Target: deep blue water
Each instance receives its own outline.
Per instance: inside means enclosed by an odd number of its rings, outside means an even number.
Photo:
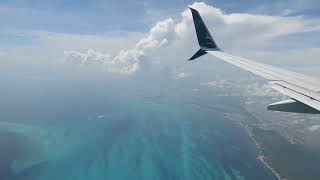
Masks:
[[[0,123],[1,136],[0,140],[2,148],[0,155],[1,160],[0,167],[1,179],[10,180],[74,180],[129,179],[133,180],[168,179],[248,179],[274,179],[270,172],[257,160],[257,153],[254,145],[241,127],[227,119],[220,113],[209,108],[203,108],[190,104],[168,99],[164,100],[160,97],[150,98],[125,96],[118,98],[111,98],[99,105],[104,107],[95,114],[80,113],[75,120],[69,117],[60,121],[13,122],[5,121]]]

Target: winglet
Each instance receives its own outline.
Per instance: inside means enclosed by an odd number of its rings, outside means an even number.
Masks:
[[[207,52],[205,50],[201,49],[200,49],[188,60],[192,60],[196,59],[201,56],[207,54]]]
[[[216,43],[215,42],[206,26],[200,15],[198,11],[190,7],[189,7],[192,13],[193,21],[194,21],[194,25],[196,32],[198,41],[200,48],[201,49],[188,60],[193,60],[207,53],[205,52],[208,51],[218,51],[220,50]]]

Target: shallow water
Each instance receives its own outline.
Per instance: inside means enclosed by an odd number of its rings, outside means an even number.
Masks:
[[[11,156],[2,163],[0,172],[4,174],[7,180],[54,180],[59,179],[72,180],[129,179],[133,180],[169,179],[274,179],[272,175],[257,159],[257,153],[254,145],[241,127],[226,119],[219,112],[168,100],[164,101],[155,99],[150,100],[142,98],[127,98],[118,98],[105,103],[105,111],[94,114],[78,119],[67,119],[56,122],[11,123],[5,122],[0,123],[0,132],[11,132],[1,139],[6,146],[1,153],[0,158],[10,151]],[[19,152],[11,151],[19,146]]]

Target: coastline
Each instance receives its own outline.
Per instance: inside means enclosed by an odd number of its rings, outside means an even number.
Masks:
[[[243,127],[246,132],[249,136],[250,138],[254,143],[258,151],[258,157],[257,157],[261,163],[273,173],[278,180],[285,180],[285,178],[282,178],[280,174],[281,173],[278,173],[276,169],[272,167],[270,163],[266,160],[266,156],[263,153],[262,148],[263,148],[259,143],[254,137],[254,133],[252,132],[252,128],[251,128],[247,125],[246,125],[241,122],[240,121],[240,126]]]
[[[242,127],[245,131],[249,137],[254,143],[256,147],[258,152],[258,156],[257,158],[266,168],[270,170],[273,175],[279,180],[286,180],[286,178],[282,178],[280,173],[278,173],[276,169],[269,163],[264,154],[262,149],[263,149],[262,145],[256,140],[254,136],[253,129],[243,122],[234,120],[231,116],[231,114],[227,113],[226,112],[225,117],[228,119],[234,122]]]
[[[237,124],[242,127],[253,142],[256,147],[257,151],[257,157],[260,162],[275,176],[275,179],[282,180],[295,179],[299,179],[318,180],[320,176],[320,172],[317,167],[318,167],[318,162],[320,162],[320,155],[318,149],[313,149],[306,147],[302,144],[298,143],[292,143],[291,140],[284,137],[276,131],[265,129],[258,126],[251,126],[244,121],[235,120],[235,118],[228,118],[233,121]]]

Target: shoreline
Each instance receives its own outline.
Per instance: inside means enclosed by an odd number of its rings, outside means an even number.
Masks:
[[[252,141],[253,141],[258,151],[258,155],[257,159],[259,159],[259,161],[273,173],[278,180],[285,180],[285,178],[282,178],[280,174],[281,173],[278,173],[276,169],[272,167],[268,161],[267,161],[265,156],[262,151],[262,147],[259,143],[254,137],[254,135],[251,128],[248,126],[240,122],[240,126],[244,128],[247,133]]]
[[[282,178],[280,174],[281,173],[278,173],[276,169],[272,167],[268,161],[266,160],[266,156],[264,155],[262,151],[262,147],[259,143],[254,137],[254,135],[252,131],[252,128],[248,126],[248,125],[243,122],[236,121],[232,119],[230,114],[226,113],[225,116],[228,119],[241,126],[246,132],[250,138],[254,143],[256,147],[258,152],[258,156],[257,158],[266,168],[270,170],[275,177],[279,180],[286,180],[286,178]]]

